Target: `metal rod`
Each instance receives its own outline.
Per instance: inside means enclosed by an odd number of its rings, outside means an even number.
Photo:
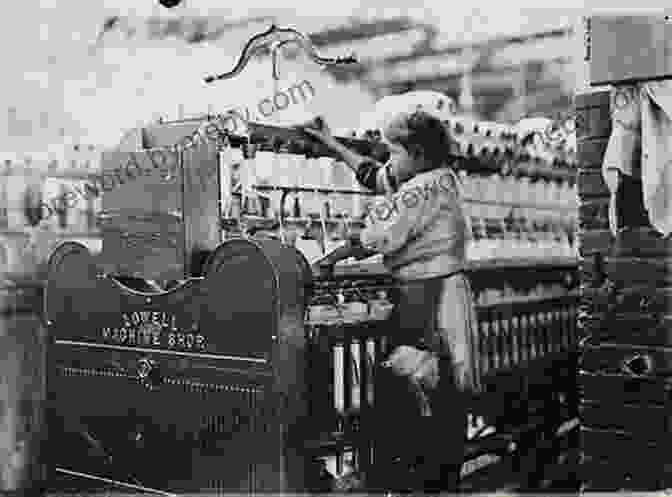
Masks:
[[[329,58],[325,58],[318,55],[313,44],[307,36],[291,28],[278,28],[274,23],[269,29],[252,37],[246,44],[235,66],[231,71],[203,78],[206,83],[211,83],[215,81],[233,78],[242,72],[252,58],[254,54],[266,47],[269,42],[275,42],[276,46],[275,50],[281,46],[290,42],[297,43],[305,51],[312,61],[321,66],[326,66],[355,63],[356,60],[353,54],[345,57]],[[277,68],[274,67],[274,77],[277,76]]]
[[[364,191],[344,189],[318,188],[312,187],[294,187],[270,185],[252,185],[252,188],[262,191],[280,191],[289,193],[290,192],[310,193],[331,194],[338,194],[367,195],[372,196],[377,194],[368,191]]]
[[[261,191],[272,191],[310,193],[333,194],[355,195],[376,196],[379,194],[365,190],[356,190],[332,188],[322,188],[290,186],[266,185],[251,185],[252,188]],[[539,210],[556,210],[576,211],[577,207],[563,204],[539,204],[515,202],[508,202],[484,200],[468,197],[464,197],[464,202],[469,204],[488,205],[517,208],[521,208]]]
[[[265,359],[249,357],[245,357],[222,355],[200,353],[186,352],[158,349],[127,346],[106,344],[102,344],[91,342],[64,340],[56,339],[54,345],[65,345],[112,350],[130,351],[144,353],[152,353],[197,358],[224,360],[256,363],[263,364],[269,362]]]
[[[56,468],[56,471],[67,475],[81,477],[81,478],[94,480],[130,489],[162,495],[166,497],[179,497],[178,495],[142,486],[130,484],[119,481],[79,472],[74,471],[62,468]]]

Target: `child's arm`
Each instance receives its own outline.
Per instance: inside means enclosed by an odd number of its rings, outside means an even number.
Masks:
[[[336,140],[331,131],[323,119],[318,118],[307,125],[302,126],[302,130],[311,136],[318,139],[335,152],[340,155],[342,159],[354,173],[359,183],[366,188],[378,194],[384,194],[393,193],[396,189],[396,185],[392,176],[388,168],[375,160],[358,154]]]
[[[395,252],[402,248],[406,243],[429,225],[439,213],[440,204],[436,195],[427,194],[424,199],[422,188],[402,190],[399,195],[387,198],[377,203],[370,211],[366,228],[357,236],[352,237],[345,246],[340,248],[323,261],[322,265],[332,265],[338,261],[352,256],[358,259],[363,259],[379,253],[386,254]]]

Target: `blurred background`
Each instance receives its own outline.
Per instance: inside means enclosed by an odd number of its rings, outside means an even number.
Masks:
[[[532,8],[522,2],[448,4],[441,2],[392,7],[389,2],[369,2],[366,8],[351,0],[332,2],[300,2],[280,8],[268,8],[260,1],[248,1],[232,6],[213,0],[186,0],[176,8],[167,9],[154,0],[91,1],[76,3],[24,0],[3,17],[0,35],[6,55],[0,109],[0,162],[2,169],[0,179],[0,265],[11,267],[38,238],[49,244],[65,237],[82,241],[96,249],[99,245],[95,216],[101,199],[80,200],[75,208],[63,208],[40,225],[39,200],[48,200],[98,170],[101,151],[117,145],[128,130],[159,119],[177,119],[236,108],[255,111],[260,101],[308,81],[310,88],[298,103],[257,118],[278,124],[291,124],[322,113],[338,133],[357,127],[378,98],[414,90],[436,90],[455,99],[458,114],[478,120],[514,123],[525,117],[558,115],[570,110],[573,91],[581,77],[582,39],[577,29],[586,12],[582,3],[563,2],[563,8]],[[344,56],[354,51],[359,63],[353,66],[322,69],[309,62],[303,52],[284,47],[279,66],[280,80],[273,81],[269,54],[257,55],[239,77],[206,86],[202,77],[232,69],[247,39],[274,24],[307,33],[322,56]]]

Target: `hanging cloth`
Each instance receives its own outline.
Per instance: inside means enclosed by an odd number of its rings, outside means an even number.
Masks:
[[[652,226],[664,236],[668,236],[672,230],[672,137],[672,81],[662,81],[619,87],[612,96],[612,133],[604,156],[602,168],[603,176],[611,194],[609,217],[611,231],[615,234],[618,230],[616,211],[616,202],[622,175],[641,182],[643,203]]]
[[[654,228],[667,237],[672,231],[672,81],[649,82],[643,85],[643,95],[641,108],[642,114],[642,181],[644,205],[649,215],[649,219]]]
[[[616,209],[621,175],[626,175],[637,179],[641,178],[641,164],[640,160],[641,146],[641,120],[640,89],[636,86],[623,86],[613,92],[611,96],[612,131],[603,160],[602,169],[603,178],[611,194],[609,209],[609,221],[611,232],[615,235],[619,228]]]

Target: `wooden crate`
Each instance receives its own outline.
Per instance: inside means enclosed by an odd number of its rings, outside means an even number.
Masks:
[[[103,210],[100,221],[103,238],[101,264],[106,272],[119,275],[159,280],[182,279],[199,274],[204,259],[221,241],[219,221],[219,158],[217,146],[211,143],[202,143],[188,149],[179,151],[169,148],[138,149],[128,152],[116,151],[103,153]]]
[[[588,22],[590,69],[590,77],[592,85],[620,84],[637,81],[654,80],[672,77],[672,21],[669,16],[662,15],[652,16],[615,16],[592,16]]]

